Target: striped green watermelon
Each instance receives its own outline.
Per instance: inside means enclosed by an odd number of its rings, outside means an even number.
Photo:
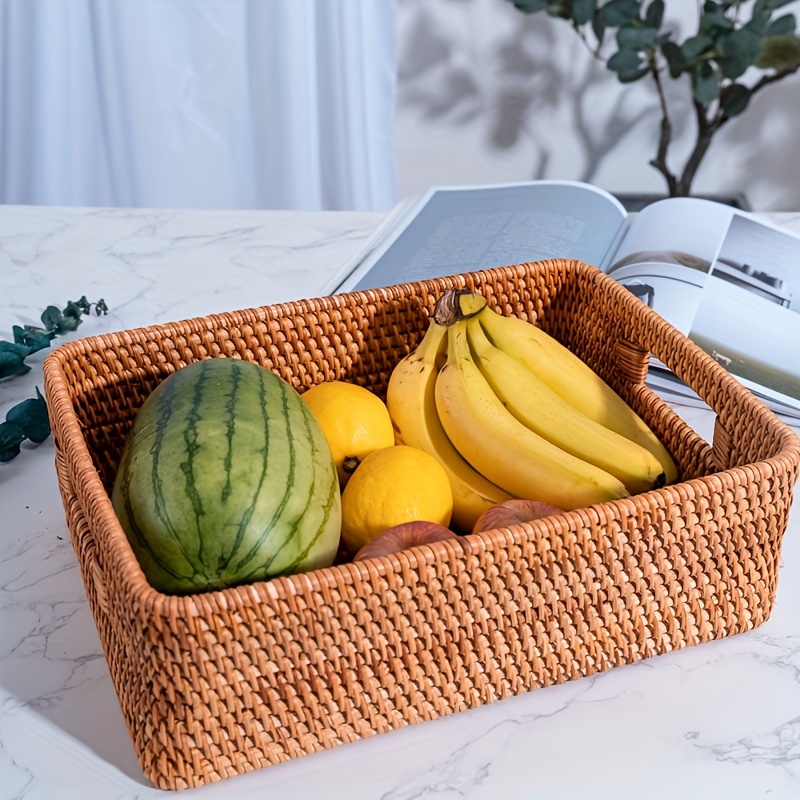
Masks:
[[[341,501],[336,469],[324,435],[300,396],[286,381],[256,364],[228,358],[214,358],[189,365],[165,379],[144,402],[125,445],[112,493],[113,507],[150,584],[165,593],[184,593],[215,589],[331,565],[338,547],[341,523]]]

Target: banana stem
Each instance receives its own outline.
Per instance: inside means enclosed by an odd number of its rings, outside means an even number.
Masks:
[[[433,314],[434,321],[441,326],[449,327],[464,319],[475,316],[487,306],[486,298],[480,294],[467,289],[457,289],[453,288],[445,291],[437,301]]]

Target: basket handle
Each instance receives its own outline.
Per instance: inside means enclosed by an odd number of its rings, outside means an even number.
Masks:
[[[650,355],[649,351],[640,345],[627,339],[619,339],[615,346],[615,361],[616,367],[622,381],[634,385],[645,382],[649,367]]]
[[[628,384],[634,385],[645,382],[650,362],[650,354],[648,350],[628,339],[620,339],[616,344],[615,350],[617,371],[621,380]],[[711,445],[711,454],[714,464],[718,470],[725,470],[734,464],[734,439],[721,422],[718,416],[715,415],[713,435]]]
[[[715,416],[712,440],[712,448],[713,456],[717,466],[720,470],[724,470],[733,465],[734,445],[734,441],[732,436],[720,421],[719,417]]]

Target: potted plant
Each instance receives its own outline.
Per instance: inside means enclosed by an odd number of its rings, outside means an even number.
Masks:
[[[542,12],[568,23],[596,57],[623,83],[650,81],[658,97],[660,112],[660,125],[656,151],[650,163],[664,178],[669,196],[690,196],[694,178],[718,131],[747,108],[753,96],[768,86],[798,71],[800,67],[800,43],[795,15],[780,11],[792,0],[708,0],[698,4],[697,28],[681,42],[665,17],[666,0],[506,0],[526,14]],[[695,117],[693,144],[683,163],[675,167],[671,148],[674,140],[673,115],[664,86],[667,80],[680,81],[690,94]]]

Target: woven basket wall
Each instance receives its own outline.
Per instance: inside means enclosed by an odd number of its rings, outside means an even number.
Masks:
[[[176,789],[203,784],[357,739],[753,628],[768,618],[774,599],[781,546],[800,460],[800,443],[790,430],[717,364],[613,280],[583,263],[555,260],[358,293],[247,310],[76,341],[54,351],[45,362],[45,388],[53,425],[59,484],[72,539],[119,701],[143,770],[158,787]],[[240,357],[267,366],[302,390],[320,381],[341,378],[360,383],[383,396],[392,367],[420,341],[437,297],[453,285],[478,289],[501,312],[535,320],[598,371],[657,431],[679,465],[680,484],[530,523],[407,550],[399,554],[225,590],[179,597],[160,594],[147,584],[112,509],[109,494],[125,437],[140,406],[158,382],[186,363],[210,357]],[[713,444],[706,443],[643,383],[650,353],[665,363],[702,396],[718,415]]]

